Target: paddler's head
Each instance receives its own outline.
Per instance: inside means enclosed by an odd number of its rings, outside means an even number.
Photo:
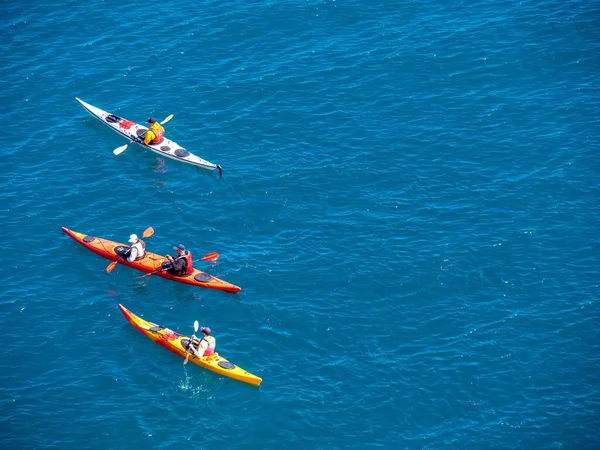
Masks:
[[[201,332],[206,336],[210,336],[211,334],[211,329],[208,327],[201,327]]]
[[[177,246],[173,247],[174,251],[175,249],[179,255],[183,255],[181,254],[185,253],[185,246],[182,244],[178,244]]]
[[[136,243],[138,240],[138,238],[136,234],[131,234],[128,242],[132,244]]]
[[[157,122],[157,120],[156,119],[151,117],[147,119],[147,123],[151,125]]]

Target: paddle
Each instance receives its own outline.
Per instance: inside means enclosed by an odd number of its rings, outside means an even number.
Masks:
[[[163,125],[170,121],[174,116],[174,114],[171,114],[165,118],[162,122],[159,123],[162,125]]]
[[[130,142],[113,150],[113,154],[116,156],[120,154],[125,151],[129,143],[133,142],[133,140],[130,141]],[[160,124],[163,125],[170,121],[174,116],[174,114],[171,114],[165,118]]]
[[[212,253],[207,254],[201,258],[193,261],[192,263],[195,263],[201,261],[212,261],[218,259],[220,253],[216,252],[212,252]],[[159,273],[167,269],[161,267],[153,271],[137,277],[135,278],[139,279]]]
[[[205,255],[201,258],[200,259],[200,260],[205,261],[213,261],[219,258],[219,253],[217,252],[213,252]]]
[[[187,364],[189,359],[190,354],[189,351],[189,346],[193,345],[193,338],[195,337],[195,333],[198,331],[199,327],[199,322],[196,320],[194,323],[194,333],[190,339],[190,343],[186,349],[186,357],[183,364]]]
[[[117,264],[123,257],[124,256],[120,256],[118,259],[112,262],[107,266],[106,271],[108,273],[112,272],[112,271]],[[152,227],[148,227],[143,233],[142,236],[143,238],[147,238],[153,235],[154,231]]]

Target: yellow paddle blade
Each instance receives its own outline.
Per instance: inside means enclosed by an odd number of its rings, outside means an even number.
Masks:
[[[174,114],[171,114],[165,118],[162,122],[159,123],[162,125],[163,125],[171,120],[174,116]]]
[[[154,233],[154,229],[151,227],[149,227],[143,232],[142,237],[147,238],[153,235]]]

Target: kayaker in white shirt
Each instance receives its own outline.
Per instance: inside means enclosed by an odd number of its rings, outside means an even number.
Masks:
[[[208,327],[201,327],[200,329],[203,334],[203,338],[198,342],[194,345],[192,345],[192,349],[196,357],[200,358],[200,357],[212,355],[215,351],[216,345],[216,339],[211,336],[211,329]]]
[[[145,255],[145,244],[143,240],[139,239],[136,234],[132,234],[130,237],[128,242],[132,244],[129,251],[127,258],[128,263],[133,261],[142,259]]]

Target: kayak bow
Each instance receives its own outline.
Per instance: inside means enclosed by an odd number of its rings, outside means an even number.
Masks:
[[[184,358],[188,355],[187,346],[189,342],[190,338],[175,332],[169,329],[147,321],[136,315],[119,303],[119,308],[129,323],[130,323],[143,334],[168,350]],[[204,368],[225,376],[256,386],[261,385],[262,379],[252,374],[233,364],[226,359],[216,353],[212,355],[198,358],[194,354],[190,354],[189,360]]]
[[[217,169],[221,170],[219,165],[212,163],[197,156],[170,140],[165,138],[162,143],[154,145],[146,145],[139,142],[134,142],[136,138],[144,135],[148,128],[140,125],[132,121],[124,119],[87,103],[76,97],[76,99],[89,113],[116,132],[139,145],[156,153],[162,156],[200,167],[212,170]]]
[[[85,247],[89,250],[107,259],[116,261],[130,246],[110,240],[87,235],[62,227],[62,231],[74,240]],[[215,289],[233,293],[239,292],[241,288],[235,285],[210,275],[195,268],[191,274],[184,276],[178,276],[172,275],[165,271],[154,273],[158,276],[175,281],[200,287]],[[166,257],[147,251],[143,259],[131,262],[122,257],[118,263],[147,273],[154,272],[162,267],[162,263],[167,261]]]

